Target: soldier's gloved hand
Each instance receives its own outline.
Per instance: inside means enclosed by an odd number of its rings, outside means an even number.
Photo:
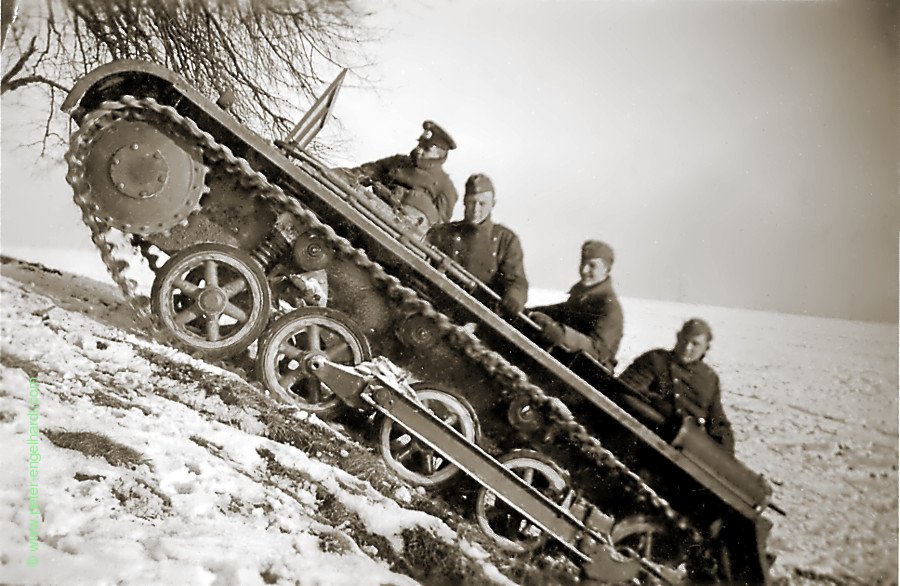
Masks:
[[[501,298],[500,305],[504,311],[514,315],[520,313],[524,308],[524,303],[513,296],[508,295]]]
[[[532,311],[527,314],[529,318],[543,328],[545,324],[553,321],[550,317],[543,313],[538,311]]]
[[[398,208],[401,207],[405,200],[407,194],[409,190],[404,187],[397,186],[391,189],[390,202],[393,206]]]
[[[563,346],[565,339],[565,329],[559,324],[554,322],[543,327],[542,333],[546,340],[554,345]]]
[[[554,320],[542,312],[532,312],[529,316],[534,322],[541,326],[542,331],[542,335],[549,343],[556,345],[562,345],[565,338],[565,331],[563,327]]]
[[[372,182],[371,185],[373,192],[377,196],[384,201],[390,204],[394,207],[399,207],[398,197],[393,190],[378,182]]]

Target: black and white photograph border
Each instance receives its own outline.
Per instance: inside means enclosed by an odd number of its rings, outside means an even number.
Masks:
[[[0,584],[542,584],[643,583],[898,584],[898,317],[900,5],[892,0],[544,0],[376,1],[4,0],[0,132]]]

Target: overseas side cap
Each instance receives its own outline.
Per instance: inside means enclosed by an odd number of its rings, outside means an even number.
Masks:
[[[612,266],[614,259],[614,250],[607,244],[597,240],[589,240],[584,243],[582,247],[582,257],[581,255],[582,264],[583,262],[597,258],[603,259],[608,267]]]
[[[698,318],[692,318],[684,323],[679,333],[679,336],[686,336],[691,337],[702,334],[706,335],[707,339],[711,341],[713,337],[710,325],[702,319]]]
[[[494,191],[494,187],[489,177],[483,174],[478,173],[470,176],[467,180],[465,186],[465,195],[471,195],[488,192],[493,193]]]

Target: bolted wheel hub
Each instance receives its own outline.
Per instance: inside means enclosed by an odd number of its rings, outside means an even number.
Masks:
[[[228,297],[224,291],[218,287],[208,287],[199,294],[198,303],[203,312],[209,315],[219,315],[223,312],[228,302]]]
[[[511,402],[507,412],[507,419],[514,428],[526,432],[532,432],[546,427],[546,423],[542,415],[532,406],[528,397],[522,396],[516,398]]]
[[[164,188],[169,177],[169,167],[163,153],[158,149],[137,142],[124,146],[116,151],[111,160],[109,170],[112,183],[119,192],[129,197],[143,199],[157,195]]]
[[[315,231],[308,231],[297,238],[293,250],[293,257],[295,262],[302,270],[307,271],[319,270],[327,267],[330,263],[334,255],[334,251],[328,244],[322,235]]]
[[[430,348],[436,344],[440,337],[440,332],[436,324],[429,318],[423,315],[418,314],[414,314],[407,317],[400,325],[398,329],[398,337],[407,345],[418,350],[424,350]]]
[[[84,159],[84,179],[88,188],[85,192],[90,204],[95,207],[97,216],[110,226],[128,233],[146,235],[166,232],[187,218],[198,206],[205,189],[206,168],[201,149],[196,143],[160,121],[120,118],[98,131]]]
[[[307,376],[316,377],[315,372],[322,367],[328,358],[326,354],[321,351],[315,350],[308,352],[303,356],[296,360],[297,368],[296,370],[303,373]]]
[[[327,358],[324,353],[318,352],[310,352],[305,358],[303,366],[307,372],[312,373],[320,368],[324,365]]]

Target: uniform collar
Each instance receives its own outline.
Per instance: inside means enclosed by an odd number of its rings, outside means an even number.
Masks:
[[[685,364],[679,361],[673,349],[668,351],[670,363],[688,372],[692,372],[699,368],[704,362],[705,355],[696,361],[689,364]]]
[[[465,230],[474,233],[480,233],[486,231],[490,232],[493,228],[493,224],[490,216],[481,223],[479,224],[472,224],[462,219],[459,223]]]

